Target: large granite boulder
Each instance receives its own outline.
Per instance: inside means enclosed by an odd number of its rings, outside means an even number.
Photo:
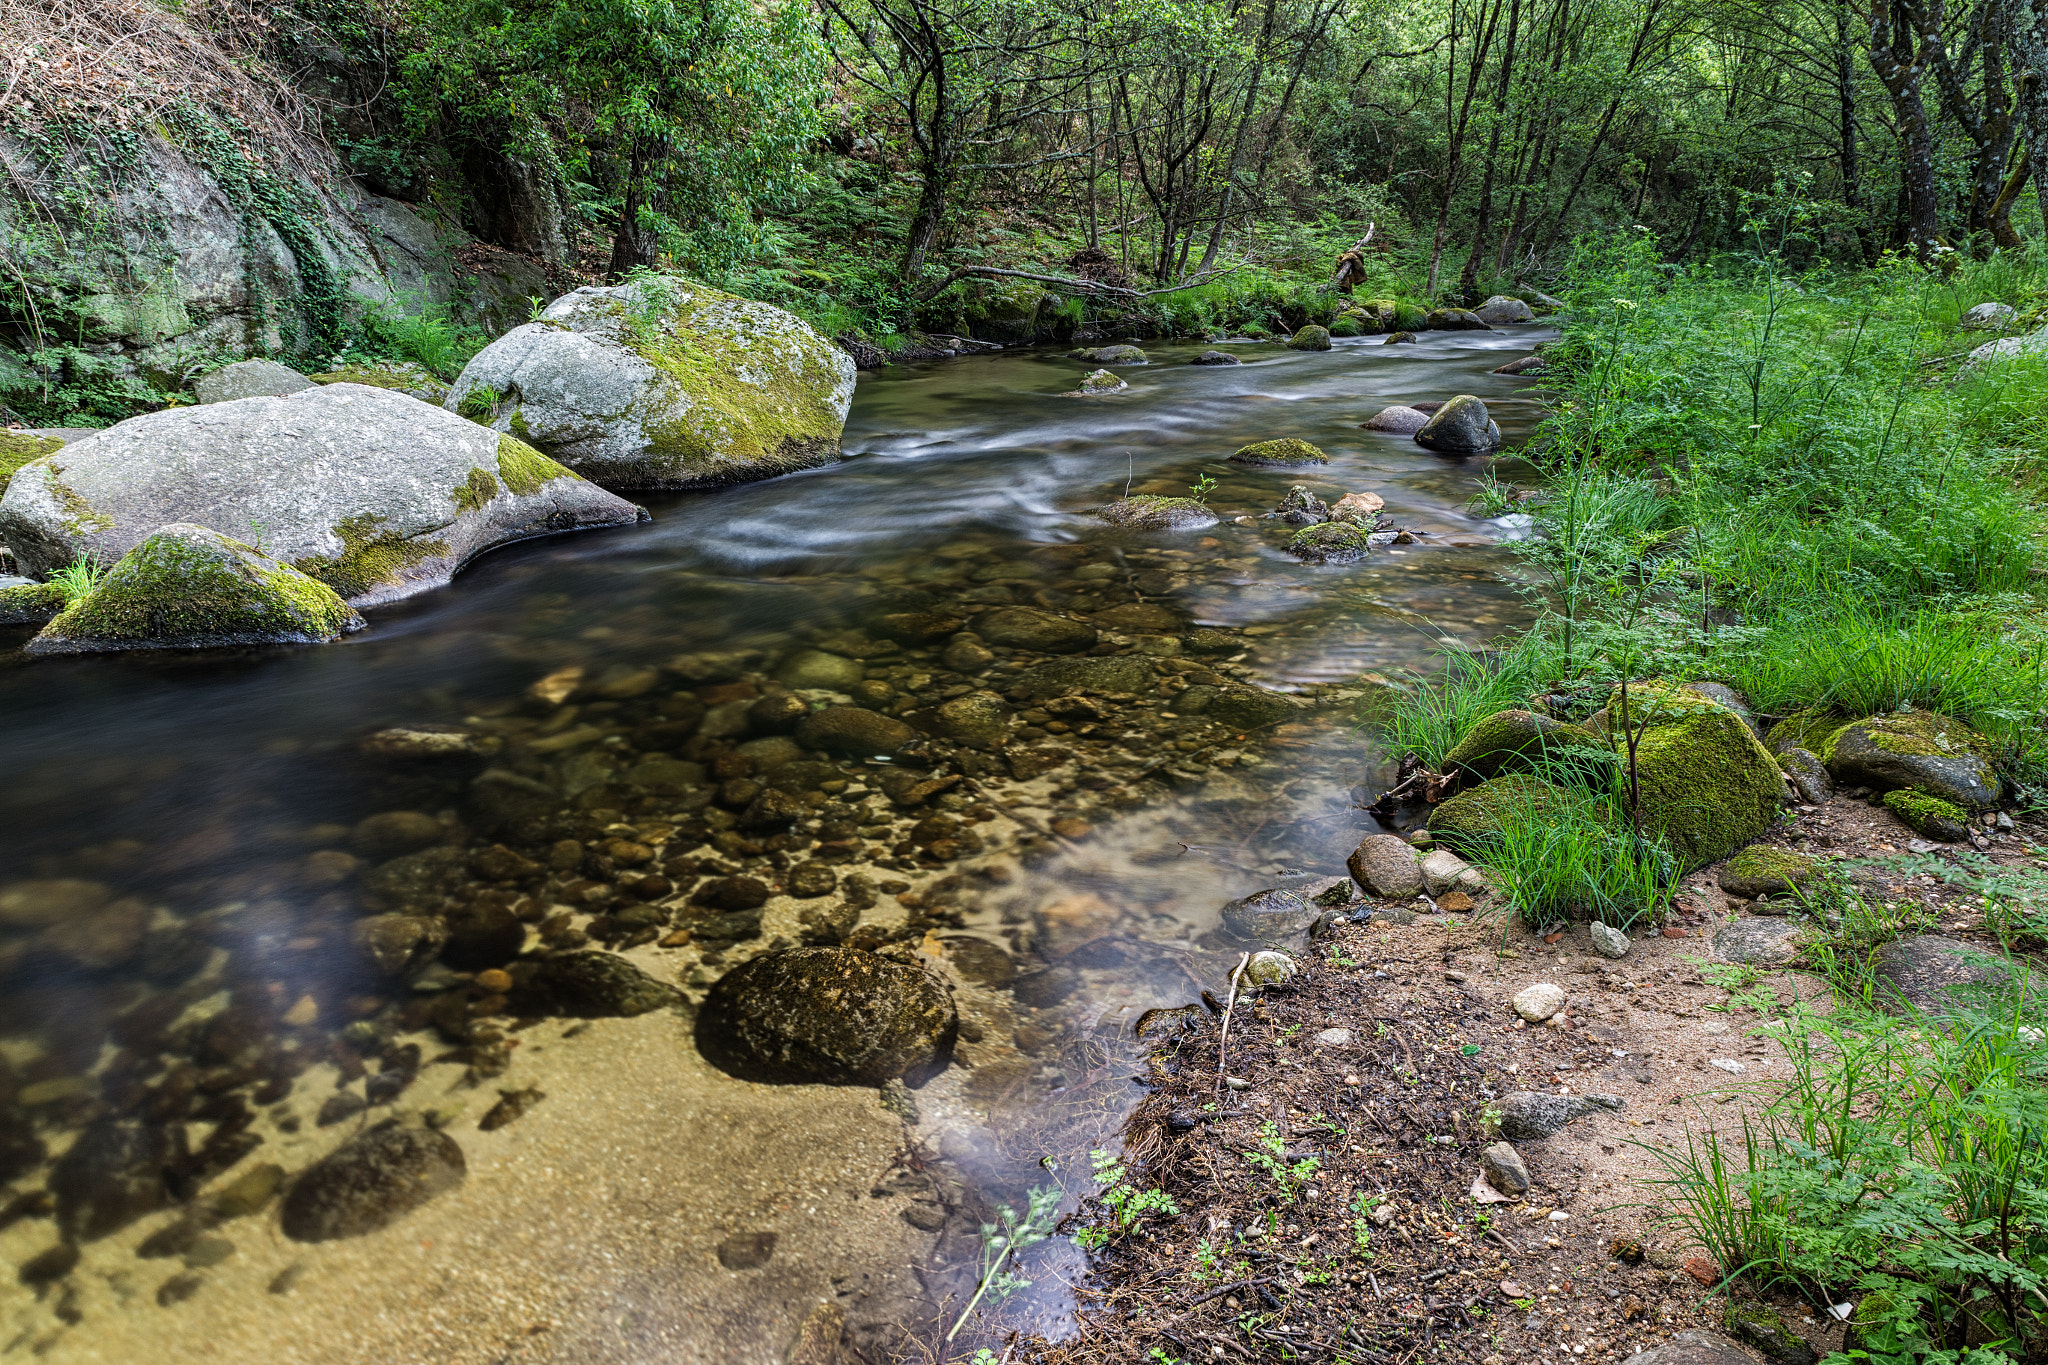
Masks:
[[[366,623],[331,587],[207,527],[174,523],[163,527],[122,558],[91,593],[71,603],[25,646],[27,654],[42,655],[145,649],[192,648],[327,642]]]
[[[1500,429],[1492,419],[1483,401],[1472,395],[1460,394],[1445,402],[1414,432],[1415,443],[1438,453],[1457,455],[1486,454],[1498,449],[1502,440]]]
[[[843,350],[791,313],[674,276],[647,278],[613,287],[586,286],[557,299],[535,320],[512,330],[475,355],[454,383],[445,404],[451,410],[526,441],[581,474],[614,489],[694,489],[754,480],[835,462],[858,371]]]
[[[1490,326],[1500,326],[1506,324],[1533,323],[1537,318],[1528,304],[1520,299],[1502,295],[1495,295],[1490,297],[1474,311],[1477,317]]]
[[[472,558],[505,543],[558,532],[634,523],[646,513],[573,474],[517,439],[490,431],[396,392],[341,382],[279,398],[255,398],[139,415],[21,467],[0,499],[0,536],[30,573],[45,575],[86,556],[111,565],[167,523],[187,523],[251,542],[263,553],[325,583],[357,606],[386,602],[443,584]]]

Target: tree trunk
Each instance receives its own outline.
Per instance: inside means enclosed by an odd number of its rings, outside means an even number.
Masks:
[[[1891,0],[1871,0],[1868,52],[1872,66],[1893,102],[1902,156],[1901,186],[1906,202],[1906,237],[1921,264],[1931,263],[1938,246],[1938,204],[1933,155],[1934,141],[1921,86],[1926,69],[1926,52],[1914,50],[1911,30],[1903,14],[1894,17]]]
[[[1493,127],[1490,131],[1476,218],[1471,233],[1471,246],[1460,276],[1461,290],[1468,296],[1476,290],[1478,266],[1484,242],[1491,232],[1493,187],[1502,133],[1507,120],[1506,112],[1513,75],[1520,13],[1520,0],[1511,0],[1508,24],[1495,102]]]
[[[1999,0],[2005,12],[2006,32],[2013,59],[2018,120],[2029,163],[2037,167],[2048,166],[2048,0]],[[2037,184],[2044,229],[2048,232],[2048,193],[2041,193]]]
[[[659,238],[657,233],[641,222],[641,211],[644,206],[645,172],[651,150],[649,138],[636,138],[630,156],[624,198],[612,247],[608,273],[614,279],[620,278],[636,267],[652,267],[658,262]]]
[[[1853,217],[1863,265],[1876,263],[1878,251],[1863,204],[1856,122],[1856,78],[1847,8],[1839,5],[1835,11],[1836,35],[1836,60],[1835,80],[1837,91],[1839,138],[1838,161],[1845,205]]]

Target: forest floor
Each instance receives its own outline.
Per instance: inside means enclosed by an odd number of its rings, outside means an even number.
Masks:
[[[1724,1287],[1720,1270],[1673,1220],[1672,1165],[1713,1133],[1729,1134],[1768,1104],[1789,1066],[1779,1013],[1796,999],[1825,1011],[1832,989],[1801,957],[1737,996],[1713,938],[1754,908],[1722,894],[1711,867],[1687,879],[1668,921],[1614,962],[1593,954],[1584,924],[1541,937],[1500,913],[1347,923],[1319,943],[1290,984],[1236,1000],[1228,1025],[1210,1016],[1152,1054],[1155,1089],[1125,1128],[1129,1184],[1161,1188],[1182,1216],[1116,1225],[1113,1209],[1096,1220],[1111,1235],[1083,1289],[1075,1335],[1024,1357],[1064,1365],[1235,1359],[1454,1360],[1490,1365],[1625,1359],[1690,1327],[1728,1331],[1731,1293],[1751,1321],[1776,1313],[1781,1338],[1745,1337],[1758,1360],[1798,1361],[1841,1348],[1843,1329],[1814,1304],[1763,1300],[1740,1281]],[[1899,858],[1912,836],[1884,810],[1840,798],[1787,820],[1773,840],[1813,847],[1893,914],[1901,930],[1934,931],[1998,954],[1980,899]],[[1623,1108],[1580,1117],[1549,1138],[1514,1143],[1532,1183],[1522,1199],[1500,1199],[1483,1179],[1479,1152],[1494,1141],[1486,1101],[1518,1089],[1619,1096]],[[2048,831],[2025,823],[1994,839],[1986,858],[2004,868],[2034,866]],[[1521,1022],[1509,1001],[1540,980],[1563,987],[1568,1004],[1542,1028]],[[1815,945],[1827,931],[1805,920]]]

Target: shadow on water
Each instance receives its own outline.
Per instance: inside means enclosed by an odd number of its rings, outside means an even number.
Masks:
[[[374,613],[371,630],[326,649],[0,663],[0,829],[0,1260],[25,1269],[0,1296],[0,1345],[60,1360],[780,1360],[815,1304],[837,1305],[856,1340],[886,1351],[904,1328],[940,1335],[974,1285],[979,1222],[1035,1185],[1058,1184],[1067,1210],[1091,1190],[1086,1164],[1142,1092],[1132,1025],[1146,1009],[1185,1005],[1236,961],[1215,936],[1218,906],[1290,873],[1339,871],[1364,819],[1351,793],[1377,776],[1354,722],[1358,699],[1450,638],[1479,644],[1523,619],[1495,527],[1467,515],[1479,468],[1357,426],[1383,405],[1476,392],[1515,445],[1539,417],[1525,382],[1487,372],[1548,333],[1432,335],[1416,347],[1341,340],[1326,354],[1241,344],[1239,367],[1188,367],[1199,347],[1159,346],[1116,396],[1062,398],[1085,366],[1051,354],[996,354],[862,378],[838,466],[704,496],[650,499],[651,525],[501,550],[444,590]],[[559,947],[593,935],[695,994],[753,950],[804,938],[806,906],[843,905],[954,980],[963,1012],[962,1064],[909,1099],[915,1121],[847,1088],[745,1086],[702,1065],[674,1023],[520,1019],[474,965],[393,978],[361,946],[364,914],[518,919]],[[944,640],[902,649],[858,633],[879,608],[965,614],[1019,604],[1090,614],[1137,601],[1229,634],[1222,653],[1187,655],[1169,633],[1126,632],[1166,685],[1249,680],[1316,704],[1248,739],[1172,711],[1173,692],[1026,718],[1013,740],[1077,763],[1034,778],[967,744],[952,760],[967,782],[898,821],[859,766],[732,760],[759,677],[800,646],[870,652],[860,666],[803,694],[872,704],[945,686]],[[219,1216],[222,1187],[264,1192],[386,1114],[442,1125],[469,1154],[464,1188],[354,1242],[301,1245],[279,1234],[274,1214]],[[668,908],[700,872],[783,878],[845,844],[880,887],[856,893],[850,861],[822,901],[777,896],[748,940],[661,946]],[[1432,534],[1349,566],[1305,566],[1283,552],[1286,526],[1260,517],[1297,481],[1326,497],[1377,491],[1393,523]],[[1032,1289],[989,1304],[954,1347],[1011,1328],[1062,1333],[1086,1258],[1059,1236],[1031,1253]],[[1206,474],[1219,526],[1174,537],[1113,534],[1085,514],[1121,491],[1179,494]],[[358,739],[391,725],[463,727],[518,755],[452,765],[367,759]],[[759,771],[802,772],[815,822],[757,838],[728,811]],[[471,849],[428,911],[386,869],[425,849]],[[1309,472],[1243,469],[1223,459],[1241,443],[1304,437],[1332,457]],[[474,781],[487,761],[548,792],[547,811],[480,808]],[[501,1088],[557,1095],[502,1132],[477,1127]],[[567,706],[531,701],[535,680],[576,666],[585,682]],[[494,880],[474,851],[496,841],[518,860]],[[667,783],[636,784],[651,758],[669,762]],[[567,837],[589,850],[544,867]],[[204,1293],[213,1318],[177,1306]]]

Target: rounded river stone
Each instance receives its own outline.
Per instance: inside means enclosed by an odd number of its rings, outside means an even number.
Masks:
[[[294,1241],[313,1242],[363,1235],[377,1230],[465,1181],[466,1163],[460,1146],[444,1133],[432,1129],[390,1128],[368,1132],[346,1143],[306,1170],[286,1197],[281,1214],[282,1231]]]
[[[701,1053],[717,1067],[743,1079],[771,1083],[882,1084],[898,1079],[917,1086],[941,1072],[950,1061],[958,1030],[958,1011],[945,987],[919,968],[858,949],[812,947],[765,953],[727,974],[710,989],[697,1018],[696,1040]]]

